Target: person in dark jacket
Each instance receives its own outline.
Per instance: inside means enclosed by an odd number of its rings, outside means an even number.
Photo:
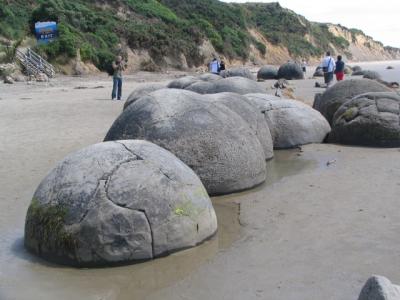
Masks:
[[[336,76],[337,81],[342,81],[344,78],[344,72],[345,64],[342,60],[342,56],[339,55],[337,58],[335,72],[334,72]]]
[[[225,70],[225,65],[224,61],[221,61],[219,71],[221,71]]]

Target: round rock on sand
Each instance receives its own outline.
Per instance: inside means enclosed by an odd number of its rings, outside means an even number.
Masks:
[[[400,147],[400,96],[395,93],[367,93],[369,94],[359,95],[343,104],[336,112],[333,119],[332,131],[329,137],[329,142],[357,145],[389,147]]]
[[[358,95],[370,92],[392,92],[389,88],[373,80],[367,79],[351,79],[338,82],[333,86],[327,89],[318,100],[319,101],[314,101],[313,107],[322,113],[326,118],[331,125],[333,116],[338,108],[343,104],[354,97]]]
[[[221,71],[220,74],[223,78],[234,77],[242,77],[247,78],[253,80],[255,80],[255,76],[252,74],[250,70],[246,68],[239,67],[237,68],[233,68],[226,70]]]
[[[381,276],[373,275],[375,276],[370,277],[365,284],[362,289],[358,298],[358,300],[396,300],[400,299],[400,286],[391,283],[390,280],[385,277]]]
[[[265,91],[264,87],[259,83],[253,80],[248,79],[243,77],[231,77],[209,82],[205,82],[203,81],[194,83],[184,89],[191,91],[201,94],[212,94],[226,92],[230,92],[240,94],[242,95],[250,93],[264,93]]]
[[[166,85],[161,83],[156,83],[152,84],[147,84],[137,88],[129,95],[125,103],[124,104],[124,108],[122,109],[125,109],[132,103],[139,99],[139,98],[152,92],[166,87]]]
[[[257,74],[257,79],[262,80],[276,79],[278,74],[278,70],[273,66],[264,66],[262,67],[261,67]]]
[[[209,193],[213,195],[230,193],[250,188],[263,182],[266,177],[266,166],[264,152],[259,140],[245,120],[228,108],[213,104],[207,96],[203,96],[189,91],[173,89],[164,89],[153,92],[130,105],[118,118],[114,123],[107,134],[104,140],[137,139],[144,139],[155,143],[173,153],[196,172],[202,181]],[[218,80],[218,82],[234,78]]]
[[[235,112],[245,120],[249,126],[254,132],[261,144],[265,155],[265,159],[268,160],[273,158],[273,143],[270,131],[267,123],[265,119],[263,114],[256,108],[252,104],[250,100],[243,96],[238,94],[232,93],[219,93],[217,94],[212,94],[208,96],[213,103],[223,105]]]
[[[285,64],[284,64],[279,68],[278,73],[278,79],[282,79],[283,78],[287,80],[302,79],[304,79],[304,74],[302,69],[299,65],[295,63],[290,62]]]
[[[250,94],[245,96],[252,101],[254,105],[264,113],[272,136],[275,149],[279,149],[292,148],[301,145],[312,143],[322,143],[330,131],[330,126],[326,120],[320,113],[309,106],[299,101],[266,96],[262,94]]]
[[[378,72],[374,71],[366,70],[368,71],[364,71],[363,78],[365,78],[375,80],[379,80],[381,79],[381,75]]]
[[[41,183],[35,193],[27,214],[25,228],[25,245],[32,252],[52,262],[81,267],[102,266],[127,263],[155,258],[182,249],[195,246],[213,235],[217,229],[216,216],[210,200],[204,187],[192,170],[168,151],[146,141],[117,141],[93,145],[71,154],[58,164]]]

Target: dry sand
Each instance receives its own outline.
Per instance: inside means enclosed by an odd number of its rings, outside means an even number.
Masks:
[[[365,280],[372,274],[380,274],[388,277],[395,283],[400,283],[400,200],[400,149],[374,149],[321,144],[304,146],[302,150],[277,151],[275,159],[269,163],[269,178],[267,183],[249,192],[213,199],[219,220],[220,230],[216,238],[199,247],[158,260],[137,265],[111,269],[79,270],[49,265],[33,257],[24,250],[22,243],[25,214],[35,188],[51,168],[68,153],[102,140],[109,127],[121,111],[123,102],[109,100],[111,85],[110,78],[102,76],[95,78],[60,77],[48,84],[28,85],[22,82],[11,86],[0,85],[0,300],[54,299],[255,299],[356,299]],[[124,85],[125,94],[143,82],[165,81],[180,73],[160,74],[140,73],[126,78]],[[311,105],[314,92],[323,90],[314,88],[315,80],[292,81],[296,97]],[[267,81],[264,86],[270,87],[274,81]]]

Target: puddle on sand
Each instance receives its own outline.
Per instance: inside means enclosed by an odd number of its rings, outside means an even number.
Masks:
[[[239,236],[240,226],[238,222],[238,205],[228,201],[213,201],[218,219],[219,227],[217,235],[210,240],[197,247],[176,253],[166,257],[143,263],[122,267],[98,269],[76,269],[49,265],[26,252],[23,246],[22,238],[23,234],[20,230],[3,234],[0,237],[0,300],[6,300],[16,299],[21,300],[29,299],[54,300],[74,299],[97,300],[123,300],[142,299],[153,291],[161,289],[187,277],[200,266],[210,260],[220,251],[229,247]]]
[[[22,239],[23,233],[21,229],[6,233],[0,234],[0,300],[6,300],[16,299],[21,300],[29,299],[54,300],[74,299],[97,300],[122,300],[143,299],[152,292],[169,286],[185,278],[198,268],[212,259],[219,251],[229,248],[240,235],[240,226],[238,218],[239,210],[238,202],[250,196],[252,192],[259,192],[284,177],[300,173],[303,169],[317,168],[319,164],[315,159],[298,156],[299,150],[286,150],[284,151],[276,151],[274,160],[268,162],[269,173],[267,182],[250,191],[226,196],[216,197],[212,199],[217,214],[219,227],[218,233],[215,237],[199,246],[188,250],[176,253],[167,257],[139,264],[121,267],[98,269],[76,269],[49,265],[26,252],[24,248]]]

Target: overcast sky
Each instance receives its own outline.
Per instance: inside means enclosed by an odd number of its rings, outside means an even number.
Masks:
[[[368,35],[372,36],[375,40],[381,41],[383,44],[400,48],[400,0],[383,0],[379,1],[373,0],[337,0],[331,1],[309,0],[280,0],[279,2],[282,6],[290,9],[312,21],[340,24],[349,28],[355,28],[360,29]],[[250,1],[234,0],[221,0],[225,2],[239,2],[243,3]],[[249,2],[276,2],[278,1],[257,0],[253,0]]]

